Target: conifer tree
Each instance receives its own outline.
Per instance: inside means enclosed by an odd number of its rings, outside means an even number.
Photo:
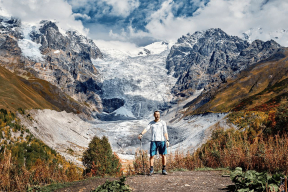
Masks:
[[[121,166],[119,159],[113,154],[110,143],[109,142],[107,137],[103,136],[101,140],[98,136],[94,136],[89,145],[88,149],[83,153],[83,157],[82,160],[83,164],[86,168],[85,173],[90,173],[94,176],[99,175],[113,175],[119,173]]]

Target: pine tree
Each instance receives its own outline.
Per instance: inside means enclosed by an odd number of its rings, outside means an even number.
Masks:
[[[119,173],[119,172],[121,168],[121,164],[118,158],[113,154],[110,143],[109,142],[107,137],[103,136],[101,140],[98,136],[94,136],[94,137],[89,144],[89,146],[87,150],[83,153],[83,156],[82,160],[83,164],[86,168],[85,172],[90,174],[94,176],[113,175]]]

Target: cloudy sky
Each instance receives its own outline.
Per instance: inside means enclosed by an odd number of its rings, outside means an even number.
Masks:
[[[278,36],[278,42],[288,46],[288,33],[283,33],[283,29],[288,29],[288,0],[184,0],[90,0],[1,0],[0,6],[1,8],[0,14],[10,16],[20,17],[24,22],[38,22],[43,19],[56,20],[63,29],[75,29],[95,40],[114,41],[126,42],[140,46],[146,45],[154,41],[162,40],[165,41],[174,41],[181,36],[189,33],[193,33],[198,30],[204,30],[210,28],[220,28],[231,35],[241,36],[243,32],[247,32],[251,27],[255,31],[251,38],[257,38],[268,41],[271,36]]]

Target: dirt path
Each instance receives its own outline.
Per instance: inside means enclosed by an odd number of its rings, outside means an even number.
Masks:
[[[190,191],[197,192],[218,192],[229,191],[226,186],[234,184],[230,181],[230,177],[222,177],[222,171],[188,171],[186,172],[177,172],[169,173],[169,175],[154,174],[153,176],[149,176],[139,175],[127,178],[126,183],[135,191],[151,192],[168,191],[177,191],[186,192]],[[61,192],[74,192],[78,191],[85,192],[89,192],[93,189],[95,189],[98,185],[102,184],[107,180],[104,178],[95,178],[80,182],[75,185],[62,189],[56,191]],[[114,180],[112,177],[108,180]]]

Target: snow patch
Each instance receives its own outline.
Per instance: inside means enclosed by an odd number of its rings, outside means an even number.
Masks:
[[[30,59],[37,61],[43,61],[43,56],[40,51],[41,44],[38,44],[28,39],[22,39],[18,41],[18,45],[21,49],[22,53],[22,55],[29,58]]]
[[[135,118],[135,117],[131,111],[122,106],[123,107],[121,107],[113,112],[114,113],[115,111],[116,115],[122,115],[123,116]]]
[[[59,51],[61,50],[57,50],[53,52],[56,54],[61,52]]]
[[[24,38],[18,41],[18,44],[21,49],[22,53],[23,56],[27,57],[32,60],[39,61],[44,61],[43,56],[40,51],[41,44],[38,44],[32,41],[30,36],[30,32],[39,30],[39,26],[41,25],[36,25],[28,23],[23,23],[22,28]]]
[[[174,43],[173,41],[169,42],[170,43],[162,42],[155,42],[146,46],[142,47],[138,47],[134,44],[125,42],[113,41],[94,40],[95,44],[98,46],[102,53],[105,53],[114,59],[123,60],[127,59],[128,57],[132,58],[137,57],[141,57],[160,54],[170,49]]]
[[[155,42],[153,43],[148,45],[143,48],[145,48],[150,51],[151,51],[151,54],[159,54],[163,52],[168,49],[169,49],[168,43],[164,42]]]

